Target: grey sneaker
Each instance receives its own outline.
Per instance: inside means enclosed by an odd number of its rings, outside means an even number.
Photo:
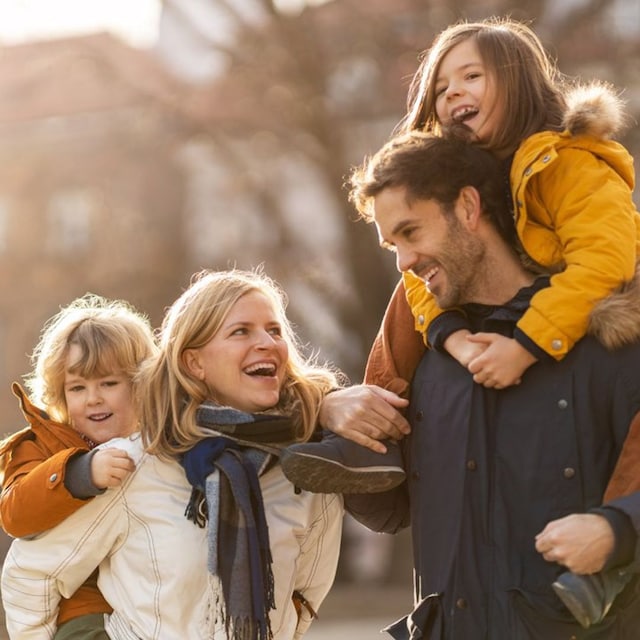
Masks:
[[[552,588],[583,628],[587,628],[602,621],[608,612],[615,598],[624,588],[631,577],[631,573],[616,569],[589,575],[580,575],[569,572],[562,573],[553,584]]]
[[[326,432],[321,442],[309,442],[290,445],[282,450],[280,460],[284,474],[293,484],[301,489],[316,493],[336,493],[353,494],[376,493],[391,489],[402,483],[405,478],[400,448],[397,444],[389,441],[384,442],[388,450],[386,454],[380,454],[330,432]]]

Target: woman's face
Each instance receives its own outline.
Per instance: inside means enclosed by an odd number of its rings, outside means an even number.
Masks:
[[[262,292],[252,291],[240,298],[233,306],[216,335],[204,347],[186,350],[183,356],[185,364],[193,376],[205,382],[213,400],[222,405],[229,406],[248,412],[258,412],[274,407],[279,401],[280,392],[285,378],[288,359],[288,345],[282,336],[281,322],[271,301]]]
[[[458,121],[471,128],[480,142],[487,142],[498,129],[502,118],[502,109],[497,96],[494,74],[489,73],[481,57],[474,39],[468,38],[455,46],[442,58],[435,82],[435,105],[437,118],[444,126]]]

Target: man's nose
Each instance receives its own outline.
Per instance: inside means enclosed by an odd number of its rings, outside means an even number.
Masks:
[[[415,251],[408,250],[397,247],[396,252],[396,264],[398,271],[402,272],[409,271],[416,262],[417,255]]]

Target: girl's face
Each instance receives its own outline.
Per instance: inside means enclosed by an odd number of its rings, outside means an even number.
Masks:
[[[486,143],[499,128],[502,115],[502,107],[499,103],[495,83],[494,74],[488,72],[478,50],[475,39],[469,38],[455,46],[442,58],[435,82],[435,104],[437,119],[444,125],[460,122],[471,128],[480,142]]]
[[[115,437],[126,437],[136,430],[137,423],[132,396],[132,386],[130,378],[123,372],[115,371],[110,375],[102,377],[88,378],[70,372],[69,368],[81,357],[81,347],[72,343],[68,351],[64,382],[64,394],[69,420],[74,429],[96,443],[102,443]]]
[[[273,407],[279,402],[280,392],[285,378],[288,359],[288,345],[282,335],[280,320],[269,298],[257,291],[252,291],[241,297],[233,306],[216,335],[203,347],[186,350],[183,356],[185,364],[192,375],[205,382],[211,394],[211,398],[220,404],[233,407],[248,412],[259,412]]]

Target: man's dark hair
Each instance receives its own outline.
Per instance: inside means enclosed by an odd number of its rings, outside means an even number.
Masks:
[[[353,202],[361,217],[368,222],[373,222],[372,200],[386,188],[405,187],[408,203],[418,200],[434,200],[442,206],[445,215],[452,209],[463,187],[471,186],[477,189],[480,195],[483,213],[512,247],[516,245],[515,227],[509,205],[510,192],[508,178],[502,169],[500,163],[492,154],[469,141],[467,128],[455,127],[446,130],[444,137],[415,130],[392,138],[380,150],[352,172],[349,182],[350,189],[349,200]]]

